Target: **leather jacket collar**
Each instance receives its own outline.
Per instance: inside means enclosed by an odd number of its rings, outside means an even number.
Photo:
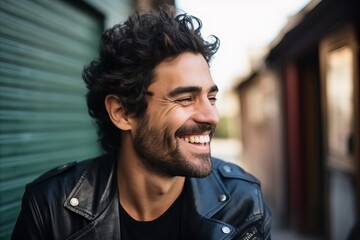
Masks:
[[[89,238],[93,239],[97,237],[100,239],[120,239],[120,225],[118,203],[118,197],[116,184],[115,157],[110,155],[105,155],[92,162],[82,175],[75,186],[65,200],[64,207],[75,213],[89,220],[91,224],[80,232],[72,236],[70,239],[85,239]],[[215,215],[230,201],[231,196],[227,188],[221,180],[219,174],[214,172],[207,177],[199,179],[195,178],[187,179],[185,187],[185,199],[183,217],[187,229],[192,229],[191,234],[185,239],[233,239],[237,229],[233,226],[222,221],[212,218]],[[224,168],[223,163],[213,158],[213,163],[214,171]],[[252,215],[256,215],[256,211]]]
[[[95,219],[103,212],[115,198],[117,199],[116,175],[115,170],[115,158],[111,155],[104,155],[99,159],[95,159],[87,169],[85,170],[77,183],[70,193],[65,202],[64,206],[70,210],[82,216],[91,221]]]

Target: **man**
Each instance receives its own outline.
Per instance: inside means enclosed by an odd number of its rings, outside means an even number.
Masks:
[[[13,232],[12,239],[213,239],[270,239],[270,214],[263,201],[259,182],[237,166],[210,157],[210,142],[219,119],[219,115],[215,105],[218,89],[211,77],[208,63],[218,48],[219,40],[213,36],[213,42],[204,41],[200,34],[201,20],[186,14],[175,15],[171,7],[162,7],[155,11],[138,11],[125,22],[104,32],[101,42],[100,57],[85,68],[83,76],[88,88],[87,101],[90,115],[97,121],[100,141],[106,154],[97,158],[63,166],[47,173],[27,186],[23,199],[21,212]]]

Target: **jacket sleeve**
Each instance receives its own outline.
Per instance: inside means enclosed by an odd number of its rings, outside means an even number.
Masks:
[[[271,240],[271,213],[269,209],[264,205],[263,204],[264,210],[263,216],[261,219],[257,220],[248,226],[242,231],[237,233],[233,239],[236,240],[242,240],[246,239],[253,240]]]
[[[265,210],[263,226],[264,238],[266,240],[271,240],[271,218],[272,218],[270,210],[265,206],[264,205]]]
[[[31,240],[36,239],[40,240],[45,239],[44,233],[43,228],[44,230],[43,222],[39,214],[40,210],[33,197],[28,191],[25,191],[22,201],[21,210],[18,217],[14,228],[12,233],[11,240],[20,240],[27,239]]]

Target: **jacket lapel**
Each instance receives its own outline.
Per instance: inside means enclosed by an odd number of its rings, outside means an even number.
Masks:
[[[227,204],[230,199],[230,195],[228,191],[216,174],[211,174],[205,178],[192,178],[186,182],[185,191],[186,198],[185,198],[183,215],[184,223],[184,229],[189,229],[188,233],[185,233],[186,239],[197,239],[220,240],[231,239],[236,233],[236,229],[230,225],[212,218],[211,217],[213,216]]]
[[[114,198],[108,208],[93,221],[88,225],[73,235],[66,240],[91,240],[98,239],[96,240],[110,239],[114,239],[121,240],[120,227],[120,221],[118,213],[119,211],[117,198]]]
[[[90,224],[71,236],[69,239],[120,239],[119,203],[117,193],[115,167],[115,158],[109,154],[101,157],[92,162],[90,166],[84,172],[76,185],[68,196],[64,204],[64,207],[75,213],[80,215],[90,221]]]
[[[218,178],[217,174],[211,174],[205,178],[190,178],[190,187],[192,190],[193,197],[196,209],[199,214],[205,217],[209,217],[213,215],[226,205],[226,204],[230,199],[230,194],[222,183]]]

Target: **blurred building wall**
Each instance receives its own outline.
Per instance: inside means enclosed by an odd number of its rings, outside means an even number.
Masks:
[[[264,195],[269,205],[277,215],[283,215],[285,210],[285,179],[283,149],[282,119],[281,96],[281,85],[275,71],[265,70],[260,74],[255,74],[250,77],[248,81],[244,82],[238,89],[241,105],[241,123],[243,148],[242,161],[243,165],[261,181]]]
[[[83,0],[83,2],[85,2],[90,6],[100,12],[104,17],[104,28],[108,28],[113,26],[114,25],[119,23],[125,21],[128,16],[129,16],[136,6],[136,4],[134,0],[100,0],[102,1],[94,0]]]
[[[247,163],[255,174],[262,180],[265,194],[273,211],[275,223],[287,227],[300,233],[327,239],[346,239],[359,220],[360,212],[360,171],[359,62],[360,9],[358,1],[350,0],[327,0],[321,1],[313,0],[302,10],[290,19],[288,24],[273,42],[269,51],[262,64],[238,85],[237,90],[240,97],[243,147]],[[271,115],[264,105],[271,103],[267,92],[272,92],[278,101],[273,101],[276,106]]]
[[[96,56],[96,49],[103,26],[103,16],[87,5],[61,1],[2,1],[0,7],[1,34],[0,53],[0,116],[0,158],[0,239],[8,239],[20,208],[20,201],[26,184],[47,170],[67,162],[84,159],[99,154],[100,150],[97,146],[96,130],[88,115],[84,96],[86,89],[81,79],[81,73],[83,66]]]

